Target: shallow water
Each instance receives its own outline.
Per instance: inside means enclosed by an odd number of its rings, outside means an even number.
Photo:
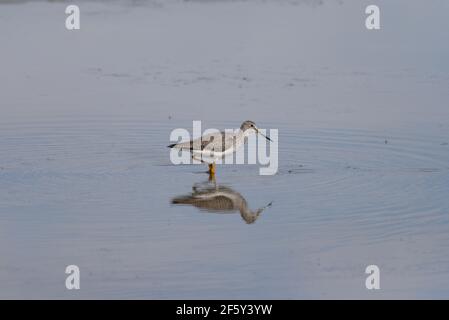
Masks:
[[[66,3],[34,1],[0,5],[0,96],[0,298],[449,298],[449,95],[449,82],[447,1],[379,1],[385,25],[379,33],[366,32],[363,2],[321,1],[319,6],[310,1],[173,1],[117,1],[107,7],[103,1],[81,1],[82,27],[78,33],[64,30]],[[242,198],[253,212],[270,204],[256,219],[241,216],[238,208],[224,212],[174,204],[173,199],[190,196],[196,187],[211,188],[205,165],[175,166],[169,162],[169,133],[175,128],[192,128],[192,120],[203,120],[203,128],[235,128],[248,118],[263,128],[279,129],[279,170],[275,176],[260,176],[258,165],[219,165],[215,187]],[[381,269],[381,291],[370,291],[365,289],[365,268],[374,263]],[[65,266],[75,264],[81,268],[81,290],[65,290]]]
[[[170,129],[182,125],[173,121],[160,124],[140,120],[58,119],[58,121],[1,124],[0,152],[2,156],[0,172],[1,253],[4,258],[1,270],[2,296],[54,297],[207,298],[370,297],[364,286],[364,268],[369,264],[378,264],[382,271],[382,292],[375,297],[432,297],[447,294],[449,262],[448,211],[449,151],[446,137],[391,133],[340,129],[300,128],[284,125],[279,128],[279,170],[276,176],[259,176],[257,165],[219,166],[216,183],[242,195],[253,211],[272,202],[253,224],[246,224],[237,211],[226,214],[214,213],[192,207],[171,205],[172,198],[191,193],[193,185],[207,182],[204,165],[174,166],[169,163],[167,145]],[[64,266],[76,263],[83,271],[82,289],[76,295],[61,288]]]

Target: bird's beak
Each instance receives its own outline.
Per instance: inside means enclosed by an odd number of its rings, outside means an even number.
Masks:
[[[270,138],[261,133],[258,129],[259,128],[255,128],[256,132],[267,139],[268,141],[273,142]]]

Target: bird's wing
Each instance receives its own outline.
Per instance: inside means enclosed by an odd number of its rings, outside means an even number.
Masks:
[[[230,148],[236,143],[236,139],[234,134],[227,132],[222,131],[220,132],[212,133],[212,134],[204,136],[202,140],[204,145],[203,149],[209,150],[217,152],[223,152]]]
[[[214,132],[203,136],[194,140],[191,140],[187,142],[179,143],[174,146],[179,149],[194,150],[205,150],[218,151],[222,152],[231,147],[235,142],[235,136],[229,133],[226,133],[223,131],[219,132]]]

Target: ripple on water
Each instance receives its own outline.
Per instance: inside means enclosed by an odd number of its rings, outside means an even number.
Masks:
[[[363,237],[369,232],[372,240],[400,234],[442,232],[448,225],[449,200],[446,196],[449,190],[449,150],[440,146],[441,137],[405,135],[388,134],[388,140],[378,133],[360,130],[293,130],[285,129],[280,136],[280,169],[275,188],[282,191],[284,198],[296,199],[281,207],[293,211],[297,208],[307,208],[307,212],[300,218],[315,223],[318,228],[325,224],[333,223],[357,225],[358,231],[345,234],[345,238],[354,240],[356,236]]]
[[[276,202],[271,210],[284,209],[280,221],[312,221],[318,226],[333,221],[356,223],[367,231],[385,236],[401,232],[418,232],[417,226],[433,223],[447,223],[448,201],[448,177],[449,149],[440,143],[445,138],[408,134],[390,134],[361,130],[309,128],[298,129],[291,126],[279,127],[279,169],[277,175],[270,177],[260,177],[255,166],[222,166],[218,175],[225,183],[253,195],[264,193]],[[183,125],[172,120],[162,123],[140,120],[94,119],[79,121],[72,119],[68,121],[13,123],[0,125],[0,173],[2,184],[9,192],[1,196],[5,201],[12,192],[30,191],[27,186],[38,183],[57,193],[58,188],[71,182],[80,184],[100,180],[114,182],[123,179],[141,179],[146,176],[160,182],[173,171],[199,181],[199,176],[190,174],[204,171],[202,166],[176,168],[170,165],[166,147],[171,129]],[[301,216],[296,214],[300,208],[307,208],[307,212]],[[157,189],[149,184],[148,188],[157,194]]]
[[[448,260],[449,192],[449,148],[441,143],[446,137],[399,132],[378,132],[346,129],[296,128],[286,125],[271,125],[279,128],[279,172],[273,176],[259,176],[257,165],[219,166],[216,180],[220,185],[227,186],[242,196],[252,210],[271,204],[253,224],[247,225],[234,215],[200,214],[191,207],[172,207],[169,200],[176,196],[190,194],[193,184],[207,180],[203,166],[172,166],[169,161],[168,141],[171,130],[176,127],[185,127],[185,123],[169,120],[164,123],[130,119],[61,119],[56,121],[0,124],[0,220],[6,231],[7,241],[23,255],[18,265],[30,265],[43,256],[58,266],[73,258],[70,249],[73,244],[96,273],[101,274],[108,258],[119,256],[124,259],[114,261],[115,270],[124,270],[125,277],[135,270],[145,269],[144,275],[159,281],[175,274],[192,279],[200,289],[211,284],[204,277],[204,272],[217,279],[216,285],[227,287],[229,276],[242,279],[255,272],[266,280],[276,274],[274,288],[280,288],[277,273],[300,275],[315,280],[341,277],[347,270],[357,275],[366,248],[372,249],[376,263],[388,255],[388,265],[401,271],[413,269],[413,276],[422,270],[440,272],[437,282],[447,277]],[[106,248],[111,253],[98,258],[98,248]],[[210,259],[219,249],[221,260]],[[179,285],[177,280],[172,292],[177,292]],[[191,273],[197,265],[202,272]],[[220,128],[232,128],[228,125],[216,126]]]

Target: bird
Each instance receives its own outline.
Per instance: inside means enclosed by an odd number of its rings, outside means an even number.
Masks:
[[[261,133],[254,122],[250,120],[246,120],[241,124],[240,129],[235,132],[229,132],[221,131],[208,134],[194,140],[171,144],[166,147],[189,151],[192,153],[192,158],[200,161],[209,165],[209,175],[215,175],[216,170],[215,161],[218,159],[235,152],[245,143],[245,138],[253,134],[260,134],[269,141],[272,142],[270,138]]]
[[[248,224],[254,223],[266,208],[271,206],[272,202],[265,206],[254,211],[249,208],[246,200],[241,194],[229,187],[214,185],[199,186],[199,184],[195,184],[192,188],[192,193],[185,196],[179,196],[172,199],[171,203],[175,205],[191,205],[203,211],[218,213],[232,213],[239,210],[242,219]]]

